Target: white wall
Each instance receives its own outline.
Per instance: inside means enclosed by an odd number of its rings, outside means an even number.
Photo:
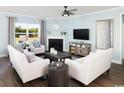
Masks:
[[[67,19],[66,17],[64,21],[64,18],[60,18],[60,19],[56,18],[52,19],[48,19],[46,20],[47,26],[47,31],[50,30],[52,31],[53,30],[49,28],[54,24],[58,24],[62,27],[63,27],[67,30],[68,34],[68,36],[66,37],[68,41],[73,41],[72,30],[74,28],[89,28],[90,30],[90,40],[85,42],[90,42],[92,45],[92,49],[95,49],[96,39],[96,21],[99,20],[113,19],[114,23],[114,38],[113,43],[114,51],[113,58],[113,62],[120,64],[121,64],[122,56],[122,51],[121,40],[122,42],[121,36],[120,21],[121,23],[120,17],[120,13],[124,13],[124,8],[122,9],[118,9],[106,11],[98,12],[89,14],[81,15],[83,16],[72,17],[67,20]],[[55,33],[54,31],[54,34],[57,34],[57,32]],[[61,19],[61,24],[60,25],[60,21]],[[66,44],[67,46],[68,48],[68,44]],[[66,19],[66,23],[65,21]]]
[[[5,16],[0,16],[0,57],[7,56],[8,52],[7,51],[8,37],[8,18]]]
[[[124,15],[123,13],[122,20],[122,57],[124,60]]]

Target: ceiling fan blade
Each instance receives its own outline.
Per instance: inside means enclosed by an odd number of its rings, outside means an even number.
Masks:
[[[70,9],[72,10],[67,10],[70,11],[77,11],[79,9]]]
[[[69,12],[70,15],[75,15],[75,13],[73,13]]]

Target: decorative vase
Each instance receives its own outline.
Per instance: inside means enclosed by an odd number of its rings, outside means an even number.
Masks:
[[[55,49],[51,47],[50,49],[50,53],[54,54],[54,51]]]

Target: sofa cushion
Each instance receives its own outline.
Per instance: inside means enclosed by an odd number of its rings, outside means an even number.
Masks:
[[[26,56],[29,63],[37,62],[36,61],[36,56],[31,52],[27,52],[29,51],[25,50],[24,53]]]

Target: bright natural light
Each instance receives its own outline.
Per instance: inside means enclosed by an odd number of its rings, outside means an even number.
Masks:
[[[23,23],[16,23],[15,26],[15,42],[16,44],[20,43],[20,36],[24,35],[28,37],[28,41],[32,41],[40,39],[39,38],[39,33],[38,35],[39,31],[39,24],[35,24]]]

